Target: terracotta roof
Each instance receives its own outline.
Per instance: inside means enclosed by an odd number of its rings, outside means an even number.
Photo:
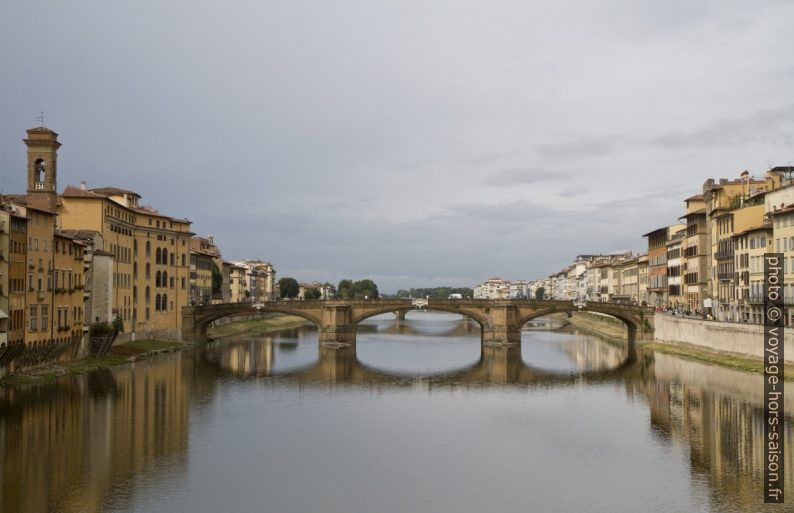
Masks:
[[[93,240],[100,232],[92,230],[59,230],[59,232],[76,239],[85,240]]]
[[[41,126],[40,127],[30,128],[32,129],[27,129],[26,132],[40,132],[51,133],[55,133],[55,132],[48,128]]]
[[[704,208],[703,209],[699,209],[691,212],[689,212],[678,218],[681,219],[685,219],[691,216],[700,215],[705,215],[707,214],[707,210],[708,209]]]
[[[702,194],[697,194],[695,195],[694,195],[685,199],[685,201],[703,200],[704,198]]]
[[[768,212],[768,214],[773,215],[775,215],[789,212],[794,211],[794,204],[790,205],[787,205],[786,207],[778,209]]]
[[[659,232],[663,230],[666,232],[667,231],[669,227],[665,227],[667,226],[659,228],[658,228],[651,231],[643,235],[643,237],[647,237],[655,233]]]
[[[135,196],[141,198],[139,194],[133,191],[114,187],[104,187],[100,188],[96,188],[90,189],[90,191],[98,194],[107,196],[118,195],[123,195],[125,194]]]
[[[99,198],[105,198],[106,196],[87,190],[69,185],[64,190],[61,196],[66,197],[76,197]]]
[[[30,201],[30,197],[26,194],[22,195],[11,195],[7,196],[11,202],[26,207],[27,209],[34,210],[54,215],[57,215],[57,212],[41,205],[35,205]]]
[[[197,249],[191,249],[190,252],[214,258],[218,256],[212,253],[205,251]]]

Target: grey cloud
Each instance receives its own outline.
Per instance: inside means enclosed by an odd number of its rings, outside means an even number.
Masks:
[[[623,136],[618,135],[609,137],[598,136],[574,138],[570,140],[557,142],[539,144],[535,146],[536,151],[543,157],[554,160],[566,159],[564,160],[576,159],[586,157],[599,157],[608,155],[617,151],[622,143],[627,139]]]
[[[86,179],[91,187],[111,185],[132,189],[164,213],[192,219],[194,232],[214,234],[227,258],[258,257],[273,261],[281,276],[290,273],[304,280],[375,275],[386,289],[446,283],[471,284],[488,276],[531,277],[554,271],[577,253],[641,247],[646,228],[676,221],[684,197],[699,190],[704,179],[759,164],[792,160],[791,48],[783,35],[794,15],[794,4],[777,0],[678,2],[611,0],[605,3],[445,0],[441,2],[257,1],[219,2],[141,0],[133,2],[7,2],[0,17],[0,48],[14,50],[0,53],[0,188],[5,192],[25,192],[24,131],[43,107],[50,127],[60,134],[58,188]],[[30,37],[30,19],[36,19],[36,37]]]
[[[699,129],[688,131],[678,130],[642,140],[640,142],[669,149],[694,148],[710,148],[745,144],[749,141],[758,141],[781,142],[791,145],[791,130],[794,126],[794,103],[773,109],[762,109],[747,117],[741,118],[727,118],[721,119],[708,126]]]
[[[488,177],[484,182],[486,185],[499,186],[524,185],[534,184],[564,180],[569,178],[570,174],[566,172],[526,168],[517,168],[513,169],[506,169],[495,172]]]

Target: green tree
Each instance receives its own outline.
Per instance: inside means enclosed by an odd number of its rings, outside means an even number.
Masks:
[[[336,297],[337,293],[336,288],[334,285],[329,282],[325,282],[324,285],[329,292],[328,293],[330,297]]]
[[[539,287],[535,292],[535,299],[540,300],[544,299],[545,295],[545,291],[544,287]]]
[[[279,280],[278,284],[280,291],[280,298],[294,298],[298,296],[299,292],[299,286],[298,282],[294,278],[288,277],[284,277]]]
[[[344,299],[352,299],[355,293],[354,288],[354,284],[352,280],[348,279],[344,279],[339,282],[337,289],[337,297]]]
[[[211,270],[212,274],[212,297],[220,297],[223,280],[222,274],[215,262],[213,262]]]
[[[377,286],[372,280],[368,279],[364,279],[358,281],[354,283],[354,297],[358,299],[368,298],[371,299],[375,299],[379,297],[379,294]]]
[[[320,299],[322,295],[319,289],[317,288],[310,288],[304,292],[304,299],[309,300],[313,300]]]

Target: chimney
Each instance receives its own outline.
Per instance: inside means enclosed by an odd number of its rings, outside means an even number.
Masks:
[[[85,191],[87,188],[87,184],[85,180],[84,180],[80,182],[80,189]]]

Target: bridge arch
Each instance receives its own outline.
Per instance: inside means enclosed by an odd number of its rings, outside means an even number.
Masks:
[[[231,304],[212,305],[208,307],[202,307],[199,314],[194,309],[194,317],[191,319],[193,331],[193,340],[199,342],[203,342],[207,340],[207,330],[212,323],[222,318],[256,314],[262,315],[270,313],[278,313],[300,317],[315,324],[319,329],[322,324],[321,318],[313,312],[300,308],[292,307],[282,304],[265,304],[258,308],[254,308],[249,302],[241,305]]]
[[[352,319],[353,326],[357,329],[360,322],[377,315],[395,312],[410,312],[418,309],[410,304],[405,306],[385,306],[380,308],[370,309],[354,315]],[[488,322],[486,317],[473,311],[462,311],[461,309],[436,305],[432,305],[422,310],[457,314],[462,316],[467,319],[473,320],[479,324],[481,328],[486,327]]]
[[[520,330],[528,322],[536,318],[547,316],[556,313],[565,313],[569,316],[575,312],[583,312],[596,313],[614,318],[620,321],[626,326],[627,332],[627,338],[630,350],[634,350],[637,334],[646,331],[648,327],[641,309],[633,308],[621,308],[617,305],[606,303],[592,303],[581,307],[571,303],[569,304],[559,304],[536,310],[519,316],[517,324]]]

